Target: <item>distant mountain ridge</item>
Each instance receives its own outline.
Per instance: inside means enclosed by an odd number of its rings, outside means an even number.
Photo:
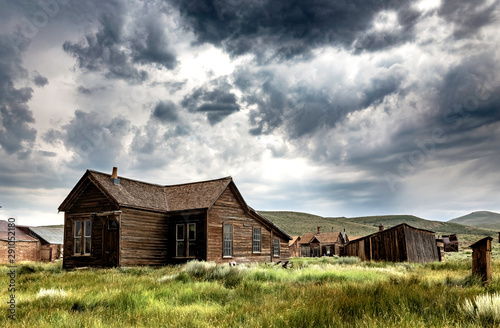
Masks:
[[[446,222],[452,223],[456,223],[471,226],[478,227],[500,231],[500,214],[498,213],[487,211],[477,211],[448,221]]]
[[[406,223],[417,228],[435,231],[437,235],[458,233],[457,234],[477,235],[490,236],[496,234],[496,231],[488,228],[480,227],[468,226],[454,222],[431,221],[411,215],[394,215],[378,216],[356,217],[352,218],[340,217],[323,217],[311,214],[305,213],[285,211],[259,211],[259,213],[270,220],[291,235],[301,235],[306,232],[315,232],[317,227],[321,227],[321,231],[325,232],[334,231],[341,231],[345,230],[348,236],[364,236],[376,232],[380,223],[382,223],[386,229],[401,223]]]

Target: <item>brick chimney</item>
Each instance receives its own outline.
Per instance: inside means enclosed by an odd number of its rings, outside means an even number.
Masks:
[[[113,183],[115,185],[120,185],[120,180],[117,175],[117,167],[113,167],[113,171],[110,179]]]
[[[317,230],[317,234],[320,234],[320,228],[318,225]]]
[[[384,226],[381,222],[379,226],[379,231],[383,231],[384,230]]]

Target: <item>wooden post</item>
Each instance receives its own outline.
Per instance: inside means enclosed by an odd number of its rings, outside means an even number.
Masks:
[[[492,237],[486,237],[469,246],[469,247],[473,249],[472,258],[472,274],[475,275],[480,276],[484,284],[491,281],[492,272],[491,251],[491,245]]]

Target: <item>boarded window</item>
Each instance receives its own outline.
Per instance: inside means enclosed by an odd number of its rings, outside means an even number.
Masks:
[[[274,257],[279,257],[280,255],[280,246],[279,239],[274,239],[273,242],[273,253]]]
[[[233,241],[233,236],[232,225],[230,224],[224,224],[224,229],[223,233],[224,237],[224,243],[223,256],[226,257],[232,257]]]
[[[80,255],[81,253],[81,239],[82,233],[81,229],[82,223],[81,221],[75,221],[74,224],[74,254]]]
[[[188,226],[188,253],[190,257],[194,257],[196,254],[196,224],[194,223],[189,223]]]
[[[253,231],[253,253],[260,253],[261,251],[261,229],[259,228],[254,228]]]
[[[185,257],[186,255],[186,249],[184,228],[184,224],[177,224],[176,227],[176,256],[179,257]]]

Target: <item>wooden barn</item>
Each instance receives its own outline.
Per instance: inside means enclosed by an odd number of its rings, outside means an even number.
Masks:
[[[12,240],[13,235],[9,233],[9,223],[4,220],[0,220],[0,263],[8,263],[9,261],[8,253],[9,245],[13,246],[15,245],[15,262],[26,261],[40,261],[40,241],[21,230],[19,227],[15,227],[15,244]]]
[[[306,233],[301,236],[299,243],[299,257],[314,257],[327,256],[340,255],[342,248],[349,240],[345,232],[321,232],[320,227],[318,227],[316,233]]]
[[[173,264],[195,259],[219,263],[232,262],[240,263],[249,262],[286,262],[289,258],[288,244],[290,236],[246,204],[231,177],[207,181],[165,186],[138,181],[117,176],[115,167],[112,175],[91,170],[87,171],[60,206],[59,211],[65,211],[63,268],[69,268],[89,266],[94,267],[102,267]]]
[[[356,256],[363,260],[367,260],[401,262],[405,261],[410,262],[424,263],[440,260],[439,254],[434,232],[426,230],[414,228],[405,223],[398,225],[349,242],[345,247],[345,255],[350,256]]]

